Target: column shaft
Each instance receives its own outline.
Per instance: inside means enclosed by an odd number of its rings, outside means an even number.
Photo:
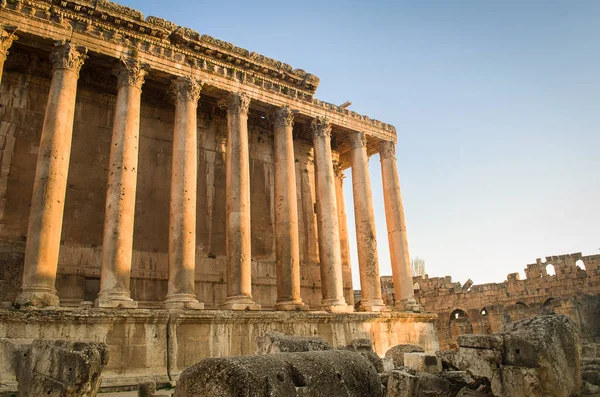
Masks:
[[[8,50],[11,46],[14,40],[19,38],[12,33],[5,30],[0,27],[0,82],[1,84],[3,71],[4,63],[8,55]]]
[[[376,233],[372,194],[368,164],[368,159],[366,143],[366,138],[363,133],[357,132],[350,137],[351,143],[350,157],[351,158],[355,221],[357,246],[361,287],[361,304],[359,310],[364,311],[380,311],[386,308],[382,300],[377,248]]]
[[[73,44],[60,42],[53,50],[50,57],[53,64],[53,73],[41,136],[35,174],[28,229],[24,266],[22,292],[16,299],[17,304],[30,304],[36,306],[55,306],[60,303],[56,294],[55,285],[61,234],[74,119],[77,85],[80,69],[86,56],[84,48],[76,48]]]
[[[138,305],[130,298],[130,283],[136,194],[141,95],[141,90],[146,72],[137,61],[124,61],[122,66],[117,70],[118,89],[111,144],[105,214],[101,271],[100,293],[95,303],[97,307],[113,308],[117,307],[134,308]]]
[[[389,245],[394,286],[394,293],[396,302],[395,309],[417,311],[421,310],[414,298],[412,275],[405,220],[396,161],[394,142],[380,142],[380,157],[382,173],[382,181],[384,197],[384,202],[388,232]]]
[[[275,204],[276,263],[277,285],[277,300],[275,308],[279,310],[290,310],[309,309],[303,304],[300,294],[300,269],[298,220],[295,167],[293,140],[293,122],[294,114],[287,106],[276,110],[270,116],[274,126],[275,188],[274,186]]]
[[[344,312],[353,311],[352,307],[346,304],[343,294],[343,285],[339,229],[331,146],[331,126],[323,119],[319,117],[314,119],[312,123],[316,170],[317,204],[318,230],[320,260],[322,299],[323,309],[336,312]]]
[[[195,293],[196,224],[197,168],[197,105],[200,94],[201,86],[195,79],[179,77],[172,82],[170,89],[170,93],[175,103],[175,114],[173,140],[169,234],[169,270],[168,293],[164,304],[167,309],[203,309],[204,305],[197,300]]]
[[[228,132],[226,162],[226,251],[227,273],[227,297],[222,306],[223,309],[238,310],[259,310],[260,306],[253,301],[251,287],[251,247],[249,150],[247,118],[250,102],[250,98],[244,94],[232,93],[218,103],[220,107],[227,109]]]
[[[338,164],[333,165],[336,178],[336,201],[338,212],[338,219],[340,238],[340,243],[342,270],[342,275],[344,290],[344,297],[347,304],[354,307],[354,296],[352,276],[349,239],[347,223],[347,217],[343,189],[343,182],[345,177],[343,171]]]

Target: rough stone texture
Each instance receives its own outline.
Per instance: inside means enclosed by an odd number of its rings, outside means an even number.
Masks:
[[[106,343],[109,350],[110,360],[103,372],[102,388],[132,386],[151,380],[163,384],[176,379],[183,370],[205,358],[255,354],[255,339],[275,330],[289,335],[308,336],[318,335],[332,346],[346,346],[358,338],[372,339],[374,351],[381,356],[391,346],[401,343],[421,344],[426,351],[435,351],[438,347],[434,326],[435,316],[424,314],[398,313],[369,313],[337,314],[301,312],[241,312],[219,311],[168,312],[164,310],[131,309],[127,310],[78,310],[63,308],[55,310],[0,310],[0,336],[15,344],[30,343],[34,339],[66,339]],[[0,377],[14,379],[14,375],[2,373]]]
[[[63,341],[35,340],[23,354],[23,359],[19,368],[17,379],[19,383],[18,388],[19,395],[24,397],[45,395],[57,397],[92,397],[96,395],[101,383],[101,371],[108,361],[108,350],[106,344],[98,343]]]
[[[174,397],[201,396],[224,397],[233,396],[263,397],[261,396],[285,397],[300,395],[315,397],[345,397],[382,396],[382,386],[378,375],[374,368],[362,355],[349,351],[334,350],[311,352],[274,354],[263,356],[249,356],[207,359],[186,369],[180,376]]]
[[[414,278],[415,297],[426,311],[438,314],[437,330],[441,349],[458,348],[457,338],[461,334],[489,334],[499,331],[504,324],[551,312],[568,315],[576,324],[581,331],[582,339],[591,342],[600,342],[600,261],[600,255],[582,256],[581,252],[572,254],[550,256],[528,265],[525,270],[526,279],[521,280],[518,273],[509,274],[504,282],[479,285],[460,284],[452,281],[451,276],[430,278],[426,275]],[[382,277],[382,287],[384,300],[390,305],[394,300],[392,277]],[[554,268],[555,275],[549,275],[547,269]]]
[[[447,380],[441,377],[428,373],[418,373],[418,389],[417,393],[414,397],[455,397],[457,391],[453,391],[452,386]]]
[[[442,363],[435,354],[421,353],[404,353],[404,365],[409,368],[413,369],[419,372],[425,372],[435,374],[442,372]]]
[[[138,390],[138,397],[154,397],[156,392],[156,383],[154,382],[144,382],[139,385]]]
[[[393,370],[389,375],[387,383],[387,397],[415,397],[418,390],[419,380],[418,377],[403,371]]]
[[[256,354],[259,355],[289,352],[297,352],[316,351],[331,350],[332,348],[327,342],[320,337],[316,336],[312,337],[294,336],[289,336],[276,331],[270,331],[263,335],[256,338]]]
[[[371,340],[366,338],[360,338],[358,339],[354,339],[348,346],[340,348],[347,350],[354,351],[362,355],[369,360],[376,369],[378,373],[385,373],[385,366],[383,361],[379,355],[373,351],[373,345]]]
[[[392,359],[395,367],[404,366],[404,354],[407,353],[420,352],[424,352],[424,350],[421,346],[408,344],[399,345],[395,346],[390,349],[385,353],[385,357]]]

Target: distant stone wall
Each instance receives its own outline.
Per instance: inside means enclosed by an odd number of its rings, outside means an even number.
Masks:
[[[481,333],[485,334],[495,332],[505,323],[531,317],[542,312],[553,312],[569,315],[581,329],[583,340],[600,341],[600,255],[582,256],[580,252],[572,254],[546,257],[544,261],[537,259],[536,263],[527,265],[525,271],[526,279],[521,281],[518,273],[510,273],[505,282],[476,285],[469,279],[463,286],[458,282],[453,282],[451,276],[430,278],[426,275],[414,278],[415,296],[426,311],[438,314],[437,327],[441,348],[454,348],[459,334]],[[391,277],[382,277],[383,295],[389,304],[393,299],[393,287]]]

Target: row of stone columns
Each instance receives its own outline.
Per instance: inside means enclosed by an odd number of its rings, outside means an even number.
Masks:
[[[86,57],[86,49],[67,42],[59,42],[51,53],[53,72],[42,132],[34,182],[25,258],[22,291],[15,303],[54,307],[59,303],[55,287],[79,71]],[[118,88],[109,162],[101,270],[100,294],[94,305],[106,308],[135,308],[138,304],[131,299],[130,287],[140,124],[141,89],[148,70],[136,60],[123,60],[117,72]],[[195,277],[197,167],[197,109],[202,83],[191,77],[177,77],[170,84],[169,93],[175,105],[169,227],[169,269],[168,292],[164,305],[167,309],[201,309],[205,306],[196,299],[194,283]],[[217,104],[227,111],[228,133],[226,163],[226,231],[227,297],[221,308],[235,310],[257,310],[261,307],[253,301],[251,287],[250,188],[248,131],[247,123],[250,98],[244,94],[230,93]],[[324,118],[316,117],[312,123],[315,165],[316,202],[323,309],[334,312],[348,312],[354,310],[348,297],[344,297],[343,282],[350,282],[347,234],[341,172],[335,173],[331,147],[331,126]],[[293,139],[294,112],[286,106],[269,113],[274,130],[275,206],[277,297],[275,308],[279,310],[307,310],[300,296],[300,269],[297,201]],[[359,132],[350,136],[350,153],[362,298],[360,310],[371,311],[386,310],[381,297],[374,218],[365,135]],[[393,142],[382,142],[380,147],[385,206],[396,297],[401,310],[415,309],[404,219]],[[2,67],[11,39],[3,35],[0,60]]]

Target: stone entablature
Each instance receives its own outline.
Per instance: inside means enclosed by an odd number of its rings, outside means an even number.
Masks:
[[[498,330],[504,323],[535,315],[544,310],[551,310],[568,315],[580,326],[585,339],[600,337],[597,330],[600,323],[600,318],[597,311],[600,306],[600,255],[582,256],[581,252],[566,255],[550,256],[527,265],[525,272],[527,278],[521,281],[519,273],[510,273],[505,282],[474,285],[470,279],[463,284],[452,281],[451,276],[430,278],[426,275],[413,278],[416,298],[426,311],[438,314],[439,318],[437,325],[441,346],[455,346],[456,339],[460,333],[490,333]],[[392,282],[391,277],[382,277],[382,286],[387,300],[392,299],[391,288]],[[554,267],[555,275],[549,275],[547,270]],[[596,316],[587,315],[595,310]]]
[[[87,47],[90,51],[116,58],[132,56],[150,65],[153,70],[175,75],[192,74],[214,87],[228,91],[244,91],[254,100],[277,106],[288,104],[307,117],[324,116],[334,125],[345,130],[360,131],[377,140],[396,140],[396,132],[393,126],[338,106],[315,99],[314,95],[319,83],[318,77],[280,62],[235,46],[231,44],[174,24],[163,19],[152,16],[145,18],[141,12],[104,0],[99,1],[71,0],[10,0],[2,6],[2,24],[16,26],[23,34],[47,38],[62,39],[69,37],[73,42]],[[378,152],[374,141],[371,153]]]

